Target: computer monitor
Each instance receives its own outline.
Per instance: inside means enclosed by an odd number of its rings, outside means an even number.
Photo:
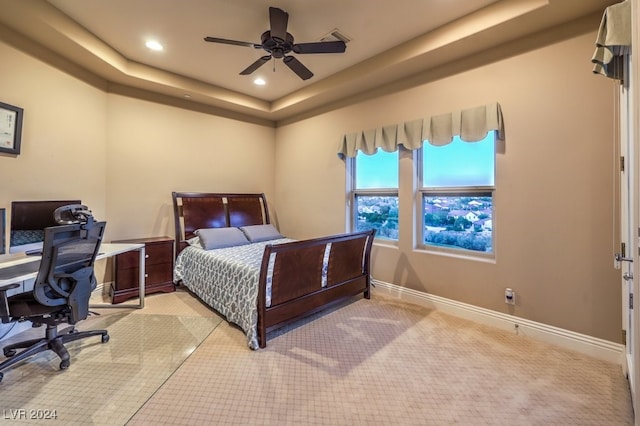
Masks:
[[[36,251],[41,250],[44,239],[44,228],[58,225],[55,220],[53,214],[58,207],[71,204],[82,204],[80,200],[45,200],[43,201],[13,201],[11,204],[11,214],[9,242],[9,252],[14,253]]]

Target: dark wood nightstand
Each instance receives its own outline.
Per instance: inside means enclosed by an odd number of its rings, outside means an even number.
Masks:
[[[152,237],[146,238],[111,241],[115,243],[140,243],[145,244],[145,294],[160,292],[171,292],[176,290],[173,281],[174,251],[174,239],[167,237]],[[139,291],[139,254],[136,250],[117,255],[115,261],[115,278],[111,289],[112,303],[117,304],[133,297],[138,297]]]

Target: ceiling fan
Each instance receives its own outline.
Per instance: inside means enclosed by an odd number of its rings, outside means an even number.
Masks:
[[[294,43],[294,37],[287,31],[288,13],[278,8],[269,7],[270,29],[262,33],[260,44],[205,36],[204,41],[263,49],[268,53],[240,72],[240,75],[249,75],[271,59],[282,59],[285,64],[302,79],[306,80],[312,77],[313,73],[296,58],[287,54],[292,52],[298,54],[335,53],[343,53],[347,49],[344,40],[306,43]]]

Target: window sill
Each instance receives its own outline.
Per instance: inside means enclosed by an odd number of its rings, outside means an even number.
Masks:
[[[373,242],[373,245],[377,247],[382,247],[387,248],[398,249],[398,242],[393,240],[387,240],[379,239],[375,238]]]
[[[491,254],[480,254],[476,255],[464,253],[457,253],[452,251],[436,250],[424,247],[416,247],[413,251],[417,253],[440,256],[472,261],[491,264],[496,264],[495,253]]]

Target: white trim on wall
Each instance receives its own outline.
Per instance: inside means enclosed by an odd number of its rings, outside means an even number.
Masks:
[[[395,297],[408,302],[443,312],[479,323],[526,336],[567,349],[573,350],[602,360],[621,365],[625,354],[624,345],[556,327],[495,311],[452,300],[373,279],[372,283],[375,287],[372,291]]]

